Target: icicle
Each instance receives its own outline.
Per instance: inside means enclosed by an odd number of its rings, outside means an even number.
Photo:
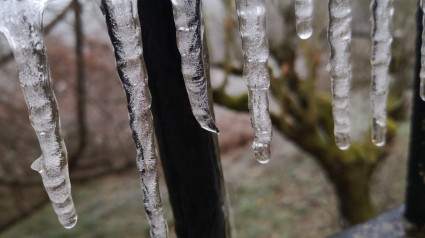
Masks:
[[[42,155],[33,163],[31,167],[40,173],[45,187],[60,222],[66,228],[70,228],[74,227],[77,221],[77,216],[71,195],[71,188],[68,169],[67,154],[66,148],[61,135],[60,123],[57,104],[50,82],[50,75],[44,43],[42,20],[42,16],[44,8],[45,0],[9,0],[7,1],[2,1],[0,9],[0,32],[5,35],[12,49],[16,62],[20,84],[22,88],[28,108],[31,123],[36,133],[41,147]]]
[[[246,81],[248,87],[249,107],[251,118],[251,123],[254,129],[254,140],[253,147],[257,160],[261,163],[268,163],[270,156],[271,126],[271,122],[268,110],[268,96],[270,80],[267,66],[269,52],[268,41],[266,29],[266,0],[236,0],[236,5],[239,21],[239,28],[242,39],[242,46],[244,57],[244,65],[243,76]]]
[[[298,36],[302,39],[307,39],[312,35],[313,31],[312,25],[313,5],[313,0],[295,0],[295,8],[296,24],[296,28]]]
[[[335,142],[338,147],[343,150],[348,149],[350,145],[350,124],[349,115],[351,74],[350,55],[351,29],[351,0],[329,0],[329,19],[328,39],[331,50],[330,53],[330,60],[328,66],[332,82],[333,110],[334,126]]]
[[[392,41],[391,26],[391,21],[393,13],[393,0],[373,0],[371,4],[372,19],[372,29],[371,33],[372,41],[372,53],[371,57],[372,71],[371,98],[372,128],[372,142],[378,146],[383,146],[385,143],[386,127],[386,104],[388,92],[388,70],[391,59],[391,45]]]
[[[177,33],[177,42],[179,51],[180,51],[182,63],[182,71],[192,110],[195,117],[203,129],[217,133],[219,132],[211,115],[209,108],[207,89],[207,83],[202,58],[202,39],[201,28],[200,5],[200,0],[172,0],[174,11],[174,16]]]
[[[422,34],[422,38],[421,55],[422,55],[421,60],[420,80],[420,96],[425,102],[425,28],[424,26]],[[425,0],[420,0],[420,6],[422,10],[422,11],[425,15]],[[423,17],[423,23],[425,23],[425,17]]]
[[[141,175],[141,179],[144,196],[144,205],[150,224],[152,238],[164,238],[168,237],[168,227],[163,215],[162,205],[158,183],[157,165],[157,161],[154,144],[154,135],[153,120],[151,112],[151,98],[147,82],[147,74],[143,57],[143,50],[141,40],[141,32],[137,10],[137,0],[102,0],[102,8],[107,22],[109,34],[114,47],[119,75],[127,96],[130,121],[130,125],[137,150],[137,164]]]

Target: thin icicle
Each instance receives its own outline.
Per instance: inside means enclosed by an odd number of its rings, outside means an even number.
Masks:
[[[351,78],[352,76],[350,61],[351,26],[351,0],[329,0],[329,18],[328,39],[331,50],[330,53],[330,59],[328,67],[332,83],[332,93],[333,101],[332,105],[333,109],[334,127],[335,140],[336,144],[340,149],[345,150],[349,148],[350,144],[350,122],[349,115]]]
[[[253,147],[257,160],[261,163],[267,163],[270,158],[271,122],[268,110],[269,102],[268,97],[270,81],[267,63],[269,54],[268,39],[266,29],[266,0],[236,0],[236,5],[239,21],[239,28],[242,39],[242,48],[244,56],[244,65],[243,76],[246,81],[248,87],[249,107],[251,119],[251,123],[254,130],[254,140]]]
[[[154,135],[153,120],[151,112],[151,98],[148,86],[148,77],[143,58],[143,50],[141,40],[141,32],[137,10],[137,0],[102,0],[102,9],[104,13],[108,27],[108,31],[114,48],[119,75],[127,96],[130,121],[130,125],[137,150],[137,163],[141,176],[141,180],[144,196],[144,205],[150,223],[151,231],[151,237],[156,238],[164,238],[168,237],[168,227],[163,215],[161,199],[158,183],[157,161],[154,144]]]
[[[71,195],[71,186],[69,178],[67,155],[66,148],[61,133],[57,102],[51,87],[49,66],[47,60],[43,34],[42,17],[46,0],[9,0],[7,1],[2,1],[0,9],[0,32],[4,34],[10,45],[14,55],[18,71],[19,81],[28,107],[30,120],[38,138],[42,153],[42,155],[30,166],[41,174],[44,185],[60,222],[66,228],[70,228],[74,227],[77,221],[77,216]]]
[[[295,0],[295,7],[296,25],[296,29],[298,36],[302,39],[307,39],[312,35],[313,31],[312,25],[313,9],[314,3],[313,5],[313,0]]]
[[[421,56],[421,61],[420,80],[420,96],[425,102],[425,27],[424,27],[422,33],[422,37]],[[425,0],[420,0],[420,6],[422,10],[422,11],[425,15]],[[424,25],[425,25],[425,17],[423,17],[422,20]]]
[[[181,67],[193,114],[203,129],[213,132],[218,133],[219,131],[210,112],[209,107],[207,89],[207,82],[205,74],[205,70],[202,59],[203,55],[202,50],[202,40],[200,8],[200,0],[172,0],[174,11],[174,17],[177,33],[176,31],[178,48],[181,55],[182,65]]]
[[[386,127],[386,104],[388,92],[389,79],[388,76],[389,65],[391,60],[391,46],[392,40],[391,27],[391,23],[393,12],[393,0],[373,0],[371,4],[372,22],[372,28],[371,32],[372,42],[372,53],[371,58],[372,72],[371,95],[372,130],[372,142],[378,146],[383,146],[385,143]]]

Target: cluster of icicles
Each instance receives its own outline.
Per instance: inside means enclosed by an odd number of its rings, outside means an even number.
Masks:
[[[18,69],[20,84],[23,90],[31,121],[40,143],[42,154],[33,164],[32,168],[40,173],[45,187],[61,224],[67,228],[72,228],[78,220],[71,195],[66,149],[61,133],[57,103],[51,87],[49,69],[45,51],[42,20],[43,11],[48,0],[3,0],[0,9],[0,32],[5,35],[12,49]],[[168,237],[168,227],[163,215],[160,193],[158,187],[157,162],[153,140],[154,136],[152,115],[150,110],[151,99],[147,83],[148,77],[144,62],[139,19],[137,9],[137,0],[100,0],[99,5],[105,16],[110,37],[115,51],[117,68],[122,84],[127,95],[129,107],[130,125],[137,148],[137,163],[141,176],[145,207],[151,227],[151,237]],[[236,0],[244,59],[243,76],[248,87],[249,99],[249,107],[254,135],[253,149],[259,163],[268,163],[270,156],[271,122],[268,110],[269,76],[267,63],[269,54],[266,26],[266,0]],[[174,14],[178,47],[182,60],[181,68],[193,113],[202,128],[218,134],[218,130],[210,113],[207,94],[206,67],[203,45],[203,22],[200,10],[200,0],[172,0]],[[329,0],[329,26],[328,37],[331,50],[329,68],[332,81],[333,109],[336,144],[340,149],[347,149],[350,143],[349,96],[351,77],[350,56],[351,26],[351,11],[350,0]],[[385,109],[388,90],[388,67],[391,56],[390,48],[392,39],[390,31],[392,12],[392,0],[373,0],[371,5],[372,17],[372,37],[373,47],[371,59],[372,67],[372,141],[379,146],[385,143],[386,114]],[[299,37],[305,40],[312,35],[313,0],[295,0],[296,26]],[[425,92],[425,65],[421,72],[422,82],[421,86],[423,99]],[[425,64],[425,56],[421,62]]]

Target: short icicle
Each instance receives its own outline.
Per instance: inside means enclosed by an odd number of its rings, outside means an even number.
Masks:
[[[61,133],[57,102],[53,91],[51,87],[50,72],[45,50],[42,21],[42,17],[46,0],[9,0],[7,1],[2,1],[0,9],[0,32],[4,34],[10,45],[13,52],[17,67],[20,85],[23,91],[29,112],[30,121],[37,135],[42,153],[42,155],[32,164],[32,168],[40,173],[45,187],[60,222],[67,229],[74,227],[77,221],[77,216],[71,194],[71,187],[68,170],[67,151]]]
[[[383,146],[385,143],[386,127],[386,104],[388,92],[389,82],[388,74],[390,61],[391,61],[391,46],[392,40],[391,27],[391,23],[393,12],[393,0],[373,0],[371,3],[371,14],[372,28],[371,32],[372,44],[372,53],[371,58],[372,72],[371,95],[372,132],[372,142],[378,146]]]
[[[258,161],[263,164],[268,162],[270,158],[270,145],[272,133],[271,121],[268,110],[269,102],[268,98],[270,81],[268,69],[268,63],[269,49],[266,28],[266,0],[236,0],[236,5],[239,21],[239,28],[242,39],[242,48],[244,56],[244,62],[243,77],[246,81],[248,88],[248,103],[252,126],[254,130],[254,138],[253,147],[255,155]]]
[[[148,86],[148,77],[143,58],[143,51],[141,39],[141,32],[137,9],[137,0],[102,0],[101,7],[105,16],[109,33],[115,52],[118,73],[127,96],[130,121],[130,125],[137,150],[137,165],[141,175],[141,181],[144,197],[144,205],[150,224],[151,229],[150,233],[152,238],[164,238],[168,237],[168,228],[166,220],[164,218],[160,193],[158,184],[157,161],[154,143],[154,135],[153,120],[151,112],[151,98]]]
[[[182,64],[181,67],[192,110],[195,117],[203,129],[216,133],[220,132],[217,127],[210,112],[207,91],[207,82],[205,70],[202,59],[203,55],[202,51],[202,34],[201,29],[202,23],[200,4],[200,0],[172,0],[172,4],[174,9],[174,17],[176,28],[177,44],[180,52]]]
[[[312,35],[313,31],[312,25],[313,11],[314,3],[313,5],[313,0],[295,0],[295,9],[296,23],[296,27],[297,35],[302,39],[307,39]]]
[[[343,150],[349,149],[350,143],[350,121],[349,117],[350,97],[350,92],[352,73],[350,62],[351,24],[352,19],[351,14],[351,0],[329,0],[329,18],[328,39],[330,47],[330,58],[328,66],[332,83],[332,94],[333,100],[332,105],[333,111],[335,140],[337,147]]]
[[[425,27],[424,27],[422,32],[422,36],[421,55],[421,61],[420,80],[420,96],[425,102]],[[425,13],[425,0],[420,0],[420,6],[422,10],[423,13]],[[425,23],[425,16],[423,19],[423,23]]]

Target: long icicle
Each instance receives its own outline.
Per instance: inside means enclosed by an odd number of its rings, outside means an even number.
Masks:
[[[424,26],[422,33],[422,37],[421,56],[421,61],[420,80],[420,96],[425,102],[425,28]],[[423,13],[425,13],[425,0],[420,0],[420,6],[422,10]],[[425,16],[423,19],[423,23],[425,23]]]
[[[332,94],[333,100],[332,105],[333,111],[335,140],[336,144],[340,149],[345,150],[349,148],[350,144],[350,121],[349,117],[350,97],[350,92],[352,72],[350,62],[351,25],[351,0],[329,0],[329,18],[328,39],[331,51],[330,52],[330,60],[328,66],[332,83]]]
[[[389,83],[388,72],[391,59],[391,46],[392,40],[391,27],[391,23],[393,12],[393,0],[373,0],[371,3],[371,13],[372,28],[371,32],[372,44],[372,53],[371,58],[372,72],[371,95],[372,130],[372,142],[378,146],[383,146],[385,143],[386,127],[386,105]]]
[[[161,199],[158,182],[157,161],[154,143],[154,135],[153,120],[151,112],[151,96],[148,87],[148,77],[143,58],[143,51],[141,39],[141,32],[137,9],[137,0],[102,0],[102,7],[106,20],[110,37],[114,48],[118,73],[127,96],[128,106],[130,121],[130,125],[137,150],[137,163],[141,176],[141,181],[144,197],[144,205],[150,224],[152,238],[164,238],[168,237],[168,227],[163,214]]]
[[[254,130],[254,140],[253,147],[256,158],[261,163],[267,163],[270,158],[270,145],[272,133],[271,130],[271,122],[268,110],[269,105],[268,97],[270,81],[268,69],[268,61],[269,51],[267,34],[266,29],[266,0],[236,0],[236,5],[239,21],[239,28],[242,39],[242,48],[244,56],[244,63],[243,76],[248,86],[249,108],[251,119],[251,123]]]
[[[213,132],[218,133],[219,131],[210,112],[209,107],[207,89],[207,83],[202,58],[202,41],[200,7],[200,0],[172,0],[174,11],[174,18],[176,27],[177,43],[181,55],[182,65],[182,71],[192,110],[193,114],[203,129]]]
[[[297,35],[302,39],[307,39],[312,35],[313,31],[312,25],[313,11],[314,7],[313,0],[295,0],[295,9],[296,23],[296,27]]]
[[[0,32],[5,35],[10,45],[14,55],[18,71],[19,81],[28,107],[30,120],[38,138],[42,153],[40,157],[34,161],[31,167],[40,173],[45,187],[60,222],[66,228],[70,228],[74,227],[77,221],[77,216],[71,194],[71,187],[68,170],[67,151],[61,133],[57,102],[53,91],[51,87],[50,72],[45,50],[42,21],[42,17],[46,1],[40,0],[10,0],[1,2],[0,13]]]

